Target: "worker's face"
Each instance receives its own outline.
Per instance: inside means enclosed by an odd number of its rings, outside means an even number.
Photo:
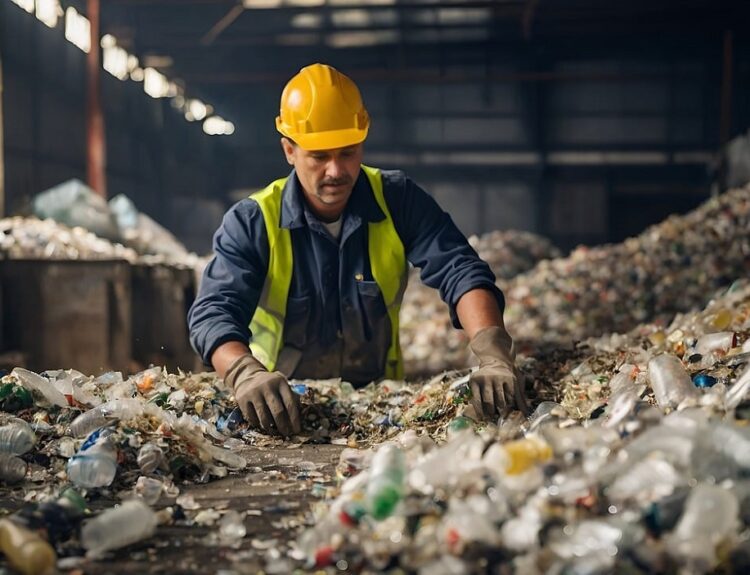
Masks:
[[[351,146],[327,150],[304,150],[284,137],[281,141],[288,163],[294,167],[307,201],[314,213],[323,219],[332,221],[337,219],[343,211],[350,196],[359,174],[363,151],[362,143]]]

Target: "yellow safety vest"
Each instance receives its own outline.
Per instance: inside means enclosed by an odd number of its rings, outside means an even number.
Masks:
[[[274,369],[283,344],[283,330],[293,269],[293,256],[290,230],[280,227],[282,193],[287,177],[275,181],[264,189],[250,196],[259,204],[265,222],[269,245],[269,264],[264,286],[254,315],[250,324],[251,336],[250,348],[254,356],[270,370]],[[407,277],[407,267],[404,247],[397,233],[384,197],[381,170],[361,165],[370,183],[377,202],[385,215],[382,221],[368,223],[368,236],[369,256],[372,276],[381,290],[387,309],[392,331],[391,344],[387,353],[384,374],[388,379],[403,379],[403,363],[399,339],[399,314]]]

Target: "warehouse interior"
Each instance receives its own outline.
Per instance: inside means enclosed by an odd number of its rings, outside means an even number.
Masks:
[[[750,567],[749,462],[750,373],[750,3],[685,0],[0,0],[0,546],[2,567],[19,573],[472,573],[743,572]],[[458,307],[413,269],[399,310],[403,372],[363,388],[340,379],[289,380],[302,416],[302,432],[288,438],[262,432],[242,411],[238,396],[191,343],[190,312],[218,266],[214,236],[229,210],[290,171],[275,123],[283,88],[301,69],[317,62],[333,66],[357,84],[371,121],[362,163],[405,173],[440,205],[491,271],[504,301],[504,323],[513,339],[513,377],[530,405],[484,418],[475,408],[475,374],[485,367],[469,332],[450,322]],[[372,268],[379,307],[393,309]],[[80,469],[98,457],[110,471]]]

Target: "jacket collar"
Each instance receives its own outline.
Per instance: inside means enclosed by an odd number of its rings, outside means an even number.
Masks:
[[[282,192],[282,203],[280,221],[280,227],[292,229],[304,226],[306,221],[304,212],[309,211],[306,205],[301,185],[293,168],[287,179]],[[385,220],[385,215],[375,199],[373,191],[367,176],[361,169],[344,213],[359,216],[364,222],[375,222]],[[310,216],[314,217],[311,212]]]

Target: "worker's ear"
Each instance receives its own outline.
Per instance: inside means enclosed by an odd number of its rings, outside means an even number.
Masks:
[[[280,140],[282,148],[284,152],[287,161],[290,165],[294,165],[295,155],[295,144],[285,137],[282,137]]]

